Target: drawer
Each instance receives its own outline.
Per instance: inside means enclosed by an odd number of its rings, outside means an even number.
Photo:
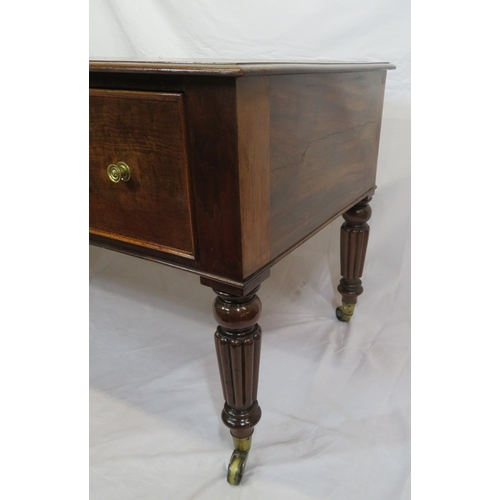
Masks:
[[[91,89],[89,109],[90,125],[90,221],[90,232],[99,235],[128,243],[194,259],[195,251],[190,182],[186,148],[186,138],[183,105],[183,94],[177,93],[122,91]],[[113,182],[108,175],[108,165],[122,165],[118,162],[126,163],[130,171],[130,179]]]

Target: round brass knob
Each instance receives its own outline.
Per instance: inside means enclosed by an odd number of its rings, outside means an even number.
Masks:
[[[119,183],[121,181],[126,182],[130,180],[131,175],[129,166],[124,162],[121,161],[116,164],[112,164],[108,165],[107,169],[107,173],[110,180],[115,183]]]

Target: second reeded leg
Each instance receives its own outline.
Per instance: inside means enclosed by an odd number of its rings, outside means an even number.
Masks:
[[[258,404],[257,395],[261,339],[262,332],[260,327],[257,323],[261,312],[261,302],[256,294],[258,287],[246,296],[240,297],[214,290],[218,296],[214,302],[214,316],[219,325],[215,334],[215,344],[225,402],[222,414],[223,423],[230,429],[234,444],[234,450],[230,460],[227,478],[229,483],[236,485],[241,481],[251,445],[251,437],[255,426],[261,418],[261,410]]]
[[[363,291],[361,279],[366,253],[370,228],[367,223],[371,216],[372,211],[369,202],[373,197],[369,196],[356,204],[342,215],[345,220],[341,228],[341,273],[342,277],[339,284],[338,289],[342,296],[342,306],[337,308],[336,312],[337,318],[341,321],[348,322],[351,318],[353,314],[357,298]]]

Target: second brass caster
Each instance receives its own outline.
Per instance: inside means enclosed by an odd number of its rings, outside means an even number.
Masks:
[[[355,304],[346,304],[342,301],[342,305],[336,309],[336,315],[339,320],[343,322],[349,322],[349,321],[353,315],[355,306]]]
[[[233,436],[234,450],[232,454],[228,468],[227,481],[233,485],[238,485],[243,477],[246,463],[251,446],[252,437],[250,436],[246,438],[237,438]]]

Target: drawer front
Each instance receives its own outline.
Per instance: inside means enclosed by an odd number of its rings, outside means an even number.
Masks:
[[[195,251],[189,176],[187,157],[182,94],[90,89],[90,231],[95,234],[193,259]],[[126,176],[118,182],[113,182],[108,175],[108,166],[114,164],[120,166],[122,161],[130,168],[130,179],[125,181]]]

